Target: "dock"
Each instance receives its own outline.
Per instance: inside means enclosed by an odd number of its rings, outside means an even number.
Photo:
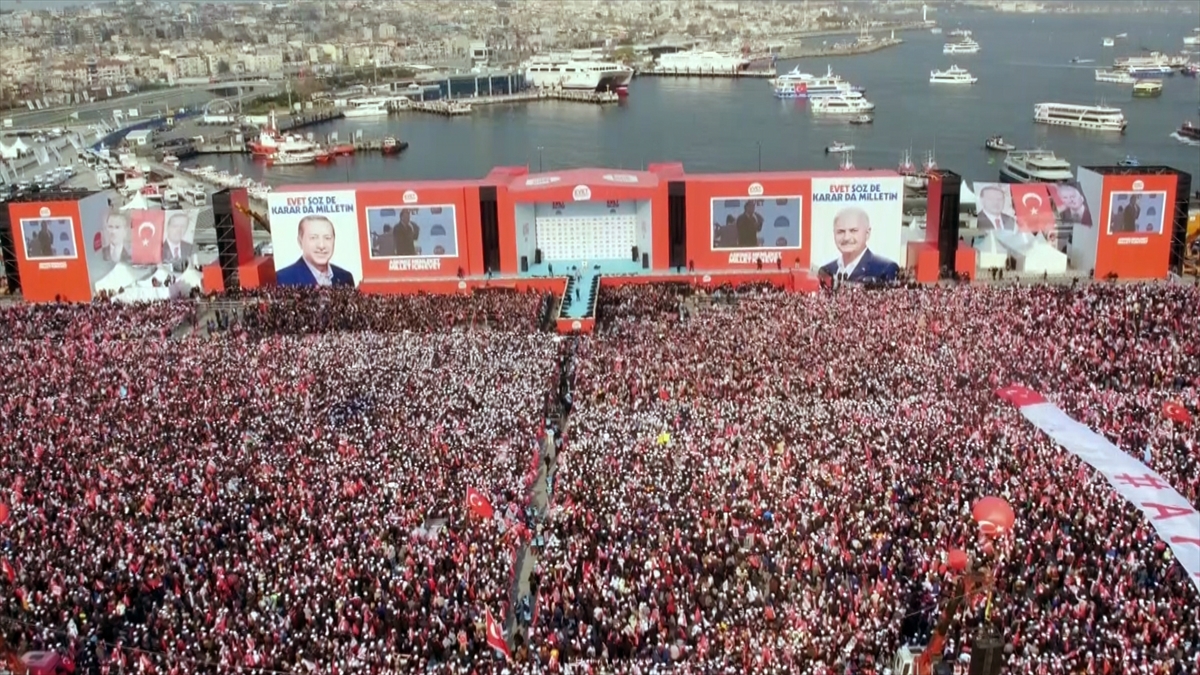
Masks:
[[[183,158],[195,155],[218,154],[250,154],[244,143],[237,143],[230,137],[213,143],[193,144],[191,153],[175,153],[176,157]],[[350,140],[334,142],[329,140],[325,145],[336,146],[353,146],[354,153],[365,152],[382,152],[383,139],[377,139],[355,138]],[[409,143],[401,140],[399,143],[401,152],[407,149]]]
[[[339,109],[325,109],[327,110],[310,111],[303,114],[291,114],[285,119],[278,122],[277,130],[281,133],[287,133],[302,128],[343,118],[344,116],[343,111]]]
[[[770,79],[777,77],[777,71],[773,68],[769,69],[737,70],[723,71],[698,69],[658,68],[656,69],[639,71],[638,76],[664,77],[729,78],[733,79],[744,78]]]
[[[460,99],[413,102],[407,109],[412,111],[436,114],[449,117],[469,115],[475,107],[480,106],[546,101],[559,101],[601,105],[610,104],[619,102],[620,98],[616,92],[608,91],[604,92],[582,91],[555,89],[536,89],[517,93],[465,98]]]
[[[876,42],[846,46],[835,45],[831,47],[807,50],[800,50],[789,56],[789,58],[799,59],[810,58],[823,58],[869,54],[902,44],[904,40],[884,40]]]

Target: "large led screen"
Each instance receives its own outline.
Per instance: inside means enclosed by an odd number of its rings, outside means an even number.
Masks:
[[[372,259],[382,259],[420,257],[458,257],[456,209],[454,205],[391,206],[369,207],[365,209],[367,229],[369,238],[369,254]]]
[[[801,247],[801,220],[802,198],[797,196],[764,196],[751,198],[718,197],[711,200],[711,248],[715,251],[765,249],[797,249]]]

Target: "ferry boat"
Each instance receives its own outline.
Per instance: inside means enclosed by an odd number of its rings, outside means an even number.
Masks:
[[[948,35],[953,37],[970,38],[973,34],[971,30],[967,29],[958,28],[953,30],[948,33]]]
[[[1095,72],[1095,80],[1099,82],[1121,84],[1133,84],[1138,80],[1124,70],[1111,70],[1097,69]]]
[[[1070,163],[1057,157],[1053,151],[1034,149],[1036,150],[1014,151],[1008,153],[1000,170],[1000,181],[1008,183],[1062,183],[1074,180]]]
[[[847,153],[855,150],[855,146],[852,144],[847,144],[840,142],[834,142],[833,144],[825,148],[825,153],[830,154]]]
[[[680,74],[729,73],[746,70],[754,60],[741,54],[730,54],[713,51],[696,51],[686,50],[682,51],[662,54],[657,58],[655,70],[663,73]]]
[[[1200,144],[1200,125],[1195,125],[1188,121],[1184,121],[1181,126],[1172,136],[1181,141],[1196,144]]]
[[[863,114],[852,118],[849,121],[850,124],[858,125],[873,124],[873,116],[867,114]]]
[[[1109,131],[1124,132],[1127,122],[1123,113],[1119,108],[1099,105],[1095,106],[1055,103],[1039,103],[1034,105],[1034,122],[1055,126],[1065,126],[1097,131]]]
[[[1102,43],[1103,47],[1111,47],[1115,46],[1115,40],[1110,37],[1104,37]]]
[[[1146,68],[1164,67],[1171,69],[1183,67],[1187,62],[1186,56],[1168,56],[1160,52],[1151,52],[1146,56],[1121,57],[1114,60],[1114,66],[1119,69]]]
[[[634,72],[630,66],[611,62],[571,60],[573,61],[531,62],[526,71],[526,83],[535,88],[559,88],[569,90],[594,91],[599,92],[614,91],[621,95],[625,94]]]
[[[943,48],[943,54],[977,54],[980,50],[980,45],[969,37],[960,42],[946,43]]]
[[[863,97],[861,93],[855,92],[841,94],[820,98],[814,101],[812,107],[813,113],[824,114],[847,114],[860,115],[875,110],[875,105]]]
[[[387,117],[389,113],[389,109],[386,100],[380,99],[371,100],[349,101],[350,107],[343,111],[343,115],[347,118],[372,118]]]
[[[831,66],[827,67],[827,73],[823,76],[816,76],[801,71],[798,65],[791,71],[774,79],[775,93],[776,98],[807,98],[812,99],[849,92],[864,92],[865,88],[852,85],[833,73]]]
[[[996,136],[989,137],[985,143],[985,148],[989,150],[1007,152],[1015,150],[1016,146],[1006,142],[1002,135],[994,135]]]
[[[1200,45],[1200,28],[1194,28],[1193,31],[1198,34],[1188,36],[1183,37],[1183,44],[1191,46]]]
[[[1165,66],[1133,66],[1126,69],[1129,75],[1136,79],[1155,79],[1172,76],[1176,73],[1173,68]]]
[[[1152,98],[1162,96],[1163,84],[1161,80],[1141,80],[1133,87],[1132,92],[1133,97],[1138,98]]]
[[[942,71],[931,71],[929,83],[934,84],[960,84],[969,85],[974,84],[978,81],[977,77],[973,76],[965,69],[963,69],[956,65],[952,65],[949,69]]]

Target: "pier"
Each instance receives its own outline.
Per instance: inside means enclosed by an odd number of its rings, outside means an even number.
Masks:
[[[831,47],[816,49],[802,49],[789,55],[789,58],[799,59],[808,58],[822,58],[860,55],[872,53],[902,44],[903,40],[896,39],[894,40],[884,40],[875,42],[855,44],[848,46],[841,46],[835,45]]]
[[[324,109],[326,110],[311,111],[304,114],[291,114],[284,120],[278,120],[277,129],[280,133],[286,133],[306,127],[343,118],[343,111],[339,109]]]
[[[495,105],[544,101],[560,101],[600,105],[610,104],[619,102],[620,98],[616,92],[609,91],[603,92],[550,89],[537,89],[511,94],[503,94],[455,99],[418,102],[413,102],[407,109],[417,112],[431,113],[449,117],[468,115],[478,106]]]
[[[774,68],[762,70],[758,69],[752,70],[738,70],[722,71],[697,69],[659,68],[657,69],[639,71],[638,76],[666,77],[731,78],[771,79],[777,77],[777,72]]]
[[[218,154],[249,154],[249,151],[244,143],[238,143],[231,136],[216,142],[192,145],[192,153],[174,153],[177,158],[183,158],[195,155]],[[332,147],[345,146],[353,146],[354,153],[365,152],[382,152],[383,138],[377,139],[354,138],[346,141],[334,141],[326,139],[325,145]],[[407,141],[399,141],[399,151],[402,152],[407,149],[409,145]],[[342,152],[334,154],[351,154]]]

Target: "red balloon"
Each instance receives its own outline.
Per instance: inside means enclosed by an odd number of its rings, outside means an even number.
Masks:
[[[956,572],[962,572],[967,568],[968,562],[967,554],[963,551],[958,549],[953,549],[948,552],[947,563],[949,568]]]
[[[981,532],[986,535],[1001,535],[1011,531],[1015,521],[1015,514],[1010,504],[1005,500],[998,497],[990,496],[979,499],[973,506],[972,512],[975,520],[979,525]]]

